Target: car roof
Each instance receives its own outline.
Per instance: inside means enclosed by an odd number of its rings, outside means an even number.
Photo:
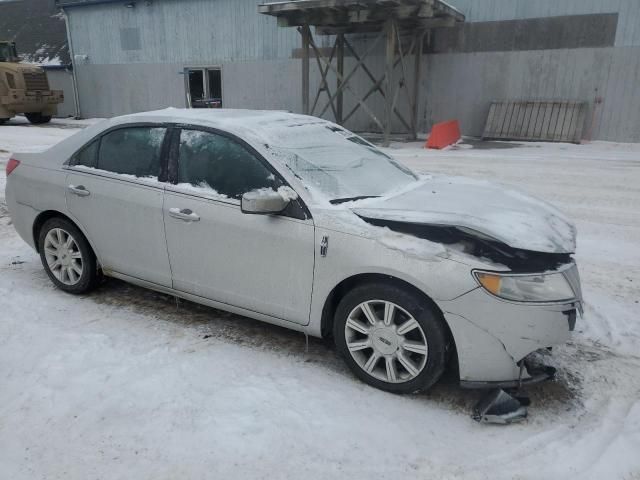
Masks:
[[[30,161],[34,163],[63,165],[74,153],[101,134],[114,127],[140,123],[164,124],[169,123],[207,127],[222,130],[238,137],[251,144],[265,155],[267,151],[263,147],[305,148],[330,147],[341,148],[340,141],[344,142],[344,138],[352,136],[352,133],[331,122],[315,117],[279,111],[229,109],[190,109],[169,108],[161,110],[137,113],[111,118],[92,125],[53,146],[42,155],[36,155]]]
[[[340,127],[320,118],[281,111],[269,110],[217,109],[202,109],[169,108],[161,110],[131,114],[111,119],[111,124],[139,122],[166,122],[216,128],[245,138],[249,136],[261,142],[277,145],[287,145],[304,130],[306,134],[314,130],[324,130],[328,127],[342,129]]]

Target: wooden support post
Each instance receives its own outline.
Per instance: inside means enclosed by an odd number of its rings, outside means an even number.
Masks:
[[[393,115],[394,101],[395,96],[393,92],[394,84],[394,64],[396,49],[396,24],[394,19],[390,19],[386,21],[385,29],[386,33],[386,61],[385,68],[386,72],[385,85],[385,113],[384,118],[383,145],[388,146],[390,142],[391,128]]]
[[[337,48],[337,70],[339,74],[336,77],[336,86],[338,94],[337,96],[336,119],[336,123],[343,125],[343,102],[344,98],[343,94],[342,81],[344,77],[344,64],[345,42],[344,33],[339,33],[336,40]]]
[[[416,140],[418,131],[420,98],[421,88],[422,64],[423,47],[425,35],[425,31],[418,30],[415,34],[414,66],[414,75],[413,96],[411,124],[412,129],[411,134],[412,140]]]
[[[321,95],[324,90],[326,92],[330,102],[332,100],[330,88],[329,90],[328,85],[327,77],[329,70],[329,66],[323,66],[319,58],[316,54],[316,59],[321,76],[321,80],[317,89],[315,97],[310,110],[310,115],[314,115],[315,110]],[[333,60],[335,54],[337,46],[335,43],[329,58],[329,65]],[[314,48],[314,43],[312,39],[310,43],[313,51]]]
[[[310,114],[310,41],[311,32],[308,25],[303,25],[299,30],[302,36],[302,106],[303,114],[308,115]]]

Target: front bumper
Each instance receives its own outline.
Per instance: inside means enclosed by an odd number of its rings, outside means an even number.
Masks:
[[[56,105],[64,102],[64,95],[62,91],[57,90],[37,91],[27,91],[20,89],[9,89],[6,95],[0,97],[0,104],[6,109],[14,113],[19,113],[40,112],[44,110],[48,110],[55,109]]]
[[[575,264],[570,264],[561,270],[575,291],[575,300],[559,303],[531,304],[502,300],[490,294],[480,287],[453,300],[440,304],[453,335],[457,350],[460,381],[463,386],[476,388],[480,387],[511,386],[542,381],[550,377],[551,372],[529,371],[526,367],[521,371],[519,363],[529,354],[540,349],[566,343],[575,327],[577,316],[582,310],[582,301],[579,278]]]

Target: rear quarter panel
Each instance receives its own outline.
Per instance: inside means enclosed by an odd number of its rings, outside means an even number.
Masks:
[[[17,167],[7,179],[6,193],[8,208],[16,229],[20,236],[35,249],[37,240],[33,238],[33,224],[38,215],[43,211],[54,210],[68,215],[65,194],[65,185],[66,171],[37,167],[24,162]]]

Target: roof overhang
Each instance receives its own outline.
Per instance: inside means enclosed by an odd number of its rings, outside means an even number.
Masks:
[[[260,4],[258,8],[259,13],[277,17],[279,26],[290,27],[307,25],[316,27],[319,34],[351,33],[381,30],[386,20],[392,18],[396,20],[400,29],[432,28],[448,26],[452,26],[457,22],[464,22],[466,16],[443,0],[294,0]]]
[[[135,0],[72,0],[55,0],[55,5],[60,8],[82,6],[86,6],[100,4],[111,3],[132,4],[130,3],[136,4]]]

